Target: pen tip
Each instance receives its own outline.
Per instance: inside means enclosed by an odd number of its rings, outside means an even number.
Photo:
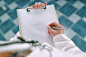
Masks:
[[[53,27],[51,26],[50,26],[51,28]]]

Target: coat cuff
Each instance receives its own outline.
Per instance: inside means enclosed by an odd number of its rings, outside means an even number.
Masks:
[[[56,42],[66,41],[70,41],[72,39],[69,39],[66,35],[62,34],[57,34],[59,35],[55,35],[53,38],[53,41]]]

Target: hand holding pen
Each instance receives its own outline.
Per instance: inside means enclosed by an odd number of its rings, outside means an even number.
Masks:
[[[56,22],[53,22],[49,24],[47,28],[48,30],[48,34],[51,34],[52,38],[53,37],[58,34],[64,34],[64,27],[60,24]]]

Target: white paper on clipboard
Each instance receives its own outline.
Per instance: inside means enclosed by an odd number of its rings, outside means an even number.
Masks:
[[[46,9],[31,9],[30,12],[26,12],[28,11],[25,9],[17,9],[18,21],[19,21],[20,35],[24,38],[30,40],[36,40],[42,43],[45,42],[46,42],[54,46],[53,40],[51,36],[51,35],[48,34],[48,32],[47,27],[49,23],[54,22],[58,22],[58,20],[55,10],[54,5],[48,5],[47,4]]]

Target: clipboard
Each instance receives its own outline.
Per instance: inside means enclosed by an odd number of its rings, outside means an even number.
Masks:
[[[19,26],[20,33],[20,37],[27,39],[27,38],[24,37],[23,34],[21,26],[22,25],[21,22],[19,14],[19,11],[23,12],[22,11],[22,10],[26,10],[26,11],[29,15],[29,11],[28,13],[27,8],[23,8],[25,9],[17,9],[17,14]],[[52,9],[53,11],[57,22],[59,23],[57,15],[55,9],[54,5],[48,5],[47,4],[46,9],[43,10],[49,9],[47,8],[52,6]],[[35,10],[33,9],[32,13],[35,11],[37,13],[36,11],[40,11],[40,13],[42,9],[40,10],[39,9]],[[49,43],[50,41],[48,43],[54,46],[54,42],[53,44],[51,43]],[[40,42],[40,40],[38,38],[37,40]],[[52,37],[50,36],[49,36],[50,38]],[[34,40],[33,38],[32,40]],[[51,40],[53,40],[52,38]],[[42,41],[41,43],[43,43]],[[31,8],[31,10],[32,10],[32,9]],[[22,17],[22,16],[21,15],[21,17]],[[23,30],[24,30],[24,29],[23,28]],[[34,36],[34,35],[33,34],[33,36]],[[30,40],[31,40],[31,39],[30,38]],[[36,39],[35,38],[35,40],[36,40]],[[45,42],[46,42],[46,41],[45,40]]]

